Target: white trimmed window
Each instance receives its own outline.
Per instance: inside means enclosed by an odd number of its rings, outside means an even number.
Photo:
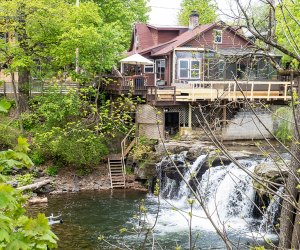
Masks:
[[[154,73],[154,63],[151,65],[145,65],[144,68],[144,73]],[[153,62],[155,61],[152,59],[148,59]]]
[[[221,44],[222,42],[222,30],[215,30],[214,33],[214,42],[218,44]]]
[[[178,71],[179,79],[200,79],[200,60],[190,59],[180,59],[178,65]]]

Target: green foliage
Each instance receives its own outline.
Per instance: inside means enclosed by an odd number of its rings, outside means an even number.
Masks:
[[[24,124],[29,124],[28,128],[42,127],[46,129],[50,128],[54,126],[62,126],[76,118],[81,115],[81,108],[85,105],[84,101],[80,99],[80,95],[73,90],[71,90],[66,94],[62,95],[59,90],[58,86],[53,86],[49,91],[43,95],[38,96],[34,98],[31,102],[32,113],[23,115],[23,120]]]
[[[33,183],[33,175],[28,173],[28,174],[21,175],[17,175],[16,178],[17,182],[18,180],[19,186],[23,186],[28,185]]]
[[[128,48],[129,42],[131,38],[132,26],[134,22],[142,23],[146,23],[148,19],[148,13],[151,9],[147,6],[148,0],[133,0],[125,1],[115,0],[111,1],[103,0],[95,0],[93,1],[99,5],[100,16],[103,18],[103,22],[115,26],[119,27],[124,32],[123,39],[121,43],[124,47]]]
[[[0,114],[1,112],[5,113],[9,113],[8,112],[11,107],[11,103],[5,99],[0,99]]]
[[[6,166],[27,167],[32,166],[32,163],[29,158],[25,153],[28,149],[27,141],[22,138],[19,138],[19,143],[16,149],[22,151],[20,152],[9,150],[0,152],[0,249],[8,249],[15,250],[20,249],[25,250],[52,249],[57,247],[57,237],[50,229],[47,219],[44,214],[39,214],[36,219],[30,218],[25,215],[24,205],[26,200],[22,195],[21,192],[13,188],[9,185],[2,183],[4,178],[1,178]],[[30,173],[22,176],[17,176],[18,182],[22,185],[30,184],[34,178]]]
[[[24,167],[29,168],[33,166],[33,163],[27,154],[29,150],[27,141],[25,138],[19,137],[18,140],[18,144],[15,148],[15,150],[12,150],[0,151],[0,172],[3,172],[8,175],[13,167],[17,167],[19,168]]]
[[[25,216],[25,211],[23,207],[25,200],[21,193],[8,185],[0,183],[0,249],[5,249],[18,250],[16,249],[33,250],[44,249],[44,250],[56,248],[58,237],[50,230],[50,226],[48,225],[48,221],[44,214],[38,214],[38,217],[35,219]]]
[[[96,135],[92,130],[84,128],[84,125],[79,122],[70,122],[63,128],[58,127],[54,127],[50,130],[46,132],[37,133],[34,140],[34,144],[38,151],[42,152],[45,158],[60,160],[61,161],[74,166],[93,166],[99,163],[102,157],[109,153],[102,137]]]
[[[216,9],[217,9],[213,2],[210,0],[183,0],[181,3],[181,9],[182,9],[178,16],[178,20],[179,24],[184,25],[188,25],[189,23],[189,17],[192,11],[197,11],[199,15],[199,23],[202,24],[210,23],[215,21],[217,16],[216,13]]]
[[[138,145],[135,147],[131,153],[134,161],[142,162],[146,162],[153,154],[154,149],[154,145],[157,144],[157,140],[150,139],[146,137],[141,137],[140,136]]]
[[[276,43],[286,49],[293,53],[298,54],[297,48],[300,41],[298,34],[298,21],[300,17],[300,1],[298,0],[296,1],[286,0],[279,3],[281,4],[276,5],[275,13],[276,17]],[[298,70],[299,62],[293,58],[287,55],[283,55],[282,59],[283,63],[289,63],[294,68]]]
[[[58,172],[58,166],[50,166],[46,169],[46,173],[50,176],[56,176]]]
[[[292,118],[292,108],[290,107],[282,107],[278,109],[277,109],[274,115],[274,118],[278,125],[277,129],[275,132],[276,137],[281,141],[284,143],[286,143],[292,140],[293,133]]]
[[[41,152],[37,150],[33,151],[30,155],[30,157],[32,161],[34,164],[35,165],[40,165],[44,163],[45,161],[45,160]]]
[[[0,113],[0,149],[1,147],[6,148],[13,148],[17,143],[17,139],[20,135],[21,133],[18,129],[14,128],[11,124],[12,123],[11,119],[5,116]]]

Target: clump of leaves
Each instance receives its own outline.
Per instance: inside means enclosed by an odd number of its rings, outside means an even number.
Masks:
[[[28,185],[33,183],[33,175],[29,173],[22,175],[18,175],[17,174],[16,179],[18,182],[19,186],[23,186]]]
[[[56,176],[58,173],[58,166],[50,166],[46,169],[46,173],[50,176]]]
[[[29,145],[26,138],[19,137],[18,140],[18,145],[12,151],[11,149],[4,151],[0,151],[0,172],[4,173],[5,174],[9,174],[13,167],[17,167],[20,168],[24,167],[29,168],[33,166],[33,163],[27,154],[29,150]]]
[[[0,99],[0,112],[4,113],[8,113],[10,108],[11,108],[12,105],[11,104],[7,99]]]

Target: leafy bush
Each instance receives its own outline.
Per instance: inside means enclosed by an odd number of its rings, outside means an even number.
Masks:
[[[44,163],[45,161],[44,157],[43,157],[42,153],[36,150],[34,151],[30,154],[30,157],[32,161],[34,164],[35,165],[40,165]]]
[[[31,102],[31,107],[34,112],[30,114],[26,114],[23,118],[23,123],[32,129],[35,126],[40,125],[44,128],[50,128],[54,126],[62,126],[71,121],[76,117],[80,117],[83,113],[81,111],[85,104],[85,101],[81,99],[77,92],[75,90],[71,90],[66,94],[62,95],[57,87],[53,86],[49,91],[42,95],[35,97]]]
[[[67,124],[65,128],[54,127],[47,132],[41,133],[37,133],[35,139],[34,143],[38,150],[43,153],[44,157],[46,158],[59,160],[71,165],[78,166],[93,166],[99,163],[102,157],[108,154],[108,150],[104,142],[103,138],[96,135],[93,131],[89,129],[85,129],[83,125],[79,123],[72,122]]]
[[[12,126],[12,119],[5,115],[0,113],[0,148],[13,148],[17,143],[17,138],[20,136],[21,132],[20,130]]]
[[[291,107],[282,107],[278,109],[277,109],[274,115],[274,118],[277,123],[277,128],[275,132],[276,137],[281,141],[284,143],[288,142],[292,140],[293,133],[292,122],[292,111]]]
[[[22,175],[18,175],[17,174],[16,179],[21,187],[22,186],[28,185],[33,183],[33,175],[28,173],[29,174]]]
[[[133,149],[132,154],[133,160],[136,161],[142,162],[148,159],[152,154],[154,150],[154,146],[157,142],[157,140],[150,139],[145,137],[140,137],[139,142],[139,144]]]
[[[50,166],[46,169],[46,173],[50,176],[56,176],[58,172],[58,167],[56,166]]]

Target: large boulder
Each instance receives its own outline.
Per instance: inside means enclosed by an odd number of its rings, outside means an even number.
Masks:
[[[287,176],[289,171],[287,166],[291,163],[290,162],[289,160],[285,160],[286,165],[281,161],[279,161],[275,163],[274,161],[268,161],[258,164],[255,168],[254,172],[257,176],[271,180],[277,183],[282,183]]]

